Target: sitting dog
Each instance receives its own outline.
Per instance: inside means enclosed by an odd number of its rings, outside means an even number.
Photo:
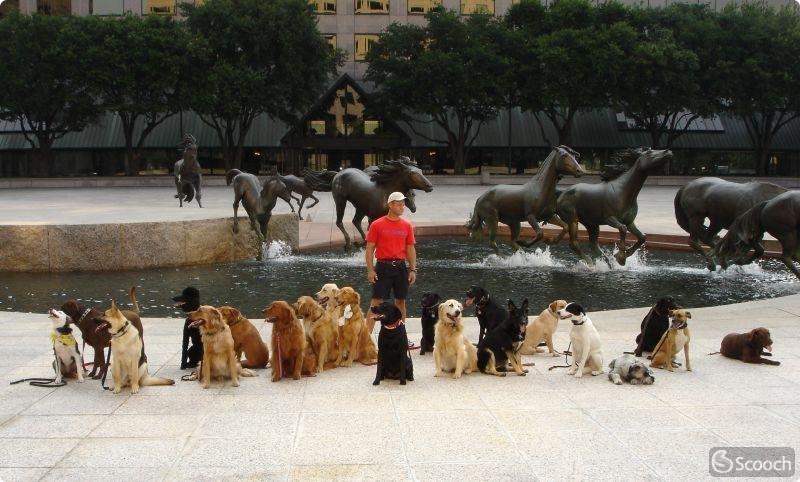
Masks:
[[[132,395],[138,393],[140,386],[173,385],[175,380],[158,377],[154,377],[149,374],[146,360],[143,349],[143,343],[137,328],[127,319],[112,300],[111,307],[104,312],[97,330],[107,330],[111,337],[111,351],[112,355],[111,368],[114,385],[113,393],[118,394],[124,386],[130,386]]]
[[[269,362],[269,351],[266,345],[262,339],[257,329],[238,309],[228,306],[221,306],[218,309],[223,319],[230,329],[234,342],[234,352],[237,359],[243,368],[265,368]],[[245,354],[246,360],[241,360],[242,354]]]
[[[72,328],[69,326],[72,320],[64,312],[51,309],[49,311],[49,318],[52,324],[53,330],[50,335],[56,358],[53,363],[53,367],[56,374],[54,384],[61,384],[64,376],[71,377],[77,377],[79,383],[84,383],[84,371],[80,354],[77,344],[77,341],[72,333]]]
[[[337,366],[352,366],[353,361],[359,361],[363,364],[375,364],[378,355],[376,346],[370,334],[366,328],[366,321],[360,306],[360,295],[350,286],[339,289],[336,295],[337,309],[335,317],[342,328],[339,344],[339,356],[337,360]]]
[[[522,377],[529,371],[522,367],[520,356],[518,352],[524,340],[528,317],[528,301],[526,297],[520,308],[516,307],[512,301],[508,300],[509,317],[503,322],[487,333],[483,340],[478,343],[477,354],[477,366],[481,372],[499,376],[506,376],[506,363],[510,362],[515,372]],[[504,372],[498,372],[498,367]]]
[[[325,366],[332,368],[336,366],[335,362],[339,358],[338,339],[338,328],[328,312],[310,296],[301,296],[294,305],[299,317],[302,317],[306,336],[311,347],[317,363],[315,373],[323,373]]]
[[[526,330],[526,336],[520,351],[520,355],[533,355],[544,351],[538,347],[542,340],[546,342],[549,352],[553,356],[557,356],[561,354],[554,349],[552,337],[556,331],[559,319],[558,312],[566,307],[567,303],[565,300],[554,300],[549,306],[533,319],[532,326]]]
[[[678,353],[682,350],[684,351],[686,370],[691,372],[691,367],[689,353],[689,344],[691,337],[687,320],[691,318],[691,313],[683,309],[670,310],[669,314],[672,320],[670,326],[654,349],[653,352],[650,366],[657,368],[665,368],[670,371],[673,371],[673,360]]]
[[[453,372],[453,378],[460,378],[463,373],[471,373],[478,370],[477,359],[478,361],[477,350],[464,333],[464,327],[462,323],[463,306],[457,301],[453,299],[440,303],[437,311],[436,330],[436,343],[433,350],[436,377],[440,376],[443,371]]]
[[[440,302],[440,296],[435,293],[427,292],[423,294],[421,302],[422,312],[421,316],[422,336],[420,345],[420,355],[424,355],[425,353],[434,351],[435,337],[435,327],[438,315],[437,313]]]
[[[573,357],[573,361],[567,373],[578,378],[582,377],[584,373],[590,373],[594,376],[604,373],[600,339],[599,335],[591,320],[584,310],[582,306],[573,302],[567,304],[559,313],[559,319],[564,320],[570,320],[572,324],[570,335]]]
[[[509,311],[491,297],[487,291],[481,287],[477,286],[471,286],[466,294],[466,299],[464,305],[468,307],[474,304],[479,325],[479,332],[478,343],[482,342],[484,335],[509,319]]]
[[[333,283],[328,283],[323,285],[321,289],[315,295],[319,304],[323,306],[330,315],[333,316],[338,306],[336,299],[336,294],[338,293],[339,289],[337,285]]]
[[[92,346],[94,351],[92,368],[88,376],[95,379],[101,378],[107,373],[107,368],[103,349],[110,347],[111,336],[106,329],[96,330],[102,323],[103,312],[91,307],[87,308],[76,300],[69,300],[61,305],[61,310],[72,319],[72,323],[78,326],[84,343]],[[143,333],[144,333],[139,314],[139,309],[135,294],[135,287],[132,287],[129,292],[130,300],[134,311],[122,310],[122,314],[137,328],[142,342],[142,358],[147,361],[144,351]]]
[[[675,303],[672,297],[665,297],[658,300],[645,317],[641,323],[641,330],[636,339],[637,346],[634,352],[635,356],[641,357],[645,351],[651,353],[669,327],[669,311],[678,308]]]
[[[284,373],[290,373],[295,380],[300,379],[307,345],[306,337],[303,325],[297,317],[295,311],[291,305],[284,301],[275,301],[262,311],[266,321],[273,324],[271,339],[271,353],[272,381],[276,382],[282,379]]]
[[[611,361],[610,365],[609,378],[615,385],[620,385],[624,382],[628,382],[633,385],[649,385],[654,383],[654,379],[653,372],[642,362],[638,360],[632,354],[625,354]]]
[[[199,329],[191,327],[191,321],[187,318],[184,324],[183,330],[181,360],[180,369],[193,368],[197,367],[202,358],[203,354],[202,338]],[[175,305],[181,308],[186,313],[190,313],[200,308],[200,294],[197,288],[189,286],[185,288],[181,294],[173,298]],[[191,346],[188,344],[191,340]]]
[[[239,387],[239,376],[256,376],[250,370],[242,368],[236,357],[234,349],[234,340],[229,326],[225,323],[219,310],[211,306],[204,305],[188,314],[191,327],[200,329],[204,350],[199,379],[204,389],[210,388],[211,377],[230,378],[233,387]]]
[[[372,385],[379,385],[383,379],[396,379],[400,381],[400,385],[406,385],[406,380],[413,381],[413,364],[408,349],[408,338],[400,310],[393,303],[384,302],[371,308],[375,318],[382,324],[378,338],[378,355],[375,380]]]
[[[720,353],[726,357],[743,361],[747,363],[764,364],[779,366],[780,362],[763,358],[762,355],[770,355],[770,353],[764,353],[765,349],[771,353],[773,344],[769,330],[763,327],[760,327],[743,334],[733,333],[726,335],[723,339],[721,343]]]

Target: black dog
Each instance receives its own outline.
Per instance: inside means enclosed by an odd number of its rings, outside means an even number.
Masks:
[[[427,292],[423,294],[421,302],[422,312],[421,318],[422,332],[420,355],[423,355],[427,352],[432,352],[434,348],[435,338],[435,325],[438,317],[437,310],[441,301],[439,295],[435,293]]]
[[[187,318],[184,325],[183,332],[181,362],[180,369],[193,368],[197,367],[203,357],[203,347],[201,335],[198,327],[191,327],[189,318]],[[184,289],[182,294],[173,298],[176,303],[175,306],[180,306],[185,313],[196,311],[200,306],[200,294],[198,289],[190,286]],[[188,345],[191,339],[191,347]]]
[[[407,380],[413,381],[413,365],[408,349],[408,341],[406,329],[402,321],[402,312],[392,303],[384,302],[379,305],[372,307],[371,310],[375,317],[382,324],[378,339],[378,357],[376,375],[373,385],[379,385],[382,379],[400,379],[400,385],[405,385]]]
[[[637,347],[634,352],[634,356],[641,357],[644,352],[652,352],[653,350],[669,327],[669,311],[678,308],[672,297],[662,297],[650,310],[641,323],[641,332],[636,338]]]
[[[529,371],[522,367],[521,358],[518,352],[525,338],[526,327],[528,322],[528,301],[526,297],[520,308],[516,307],[512,301],[508,299],[509,317],[499,325],[489,331],[478,345],[478,367],[481,372],[499,376],[506,376],[506,373],[498,372],[498,368],[503,372],[505,372],[506,363],[511,362],[512,367],[518,375],[523,376]]]
[[[476,308],[476,314],[479,324],[479,332],[478,343],[480,344],[486,334],[510,318],[508,310],[491,297],[487,291],[481,287],[472,285],[469,289],[466,294],[465,306],[470,306],[474,304]]]

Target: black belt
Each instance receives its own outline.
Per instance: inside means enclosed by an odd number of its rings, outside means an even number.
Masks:
[[[385,259],[383,260],[377,260],[378,263],[385,264],[392,266],[405,266],[405,261],[407,260],[401,259]]]

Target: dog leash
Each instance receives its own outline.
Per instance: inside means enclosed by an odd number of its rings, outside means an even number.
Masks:
[[[548,368],[548,372],[556,368],[567,368],[571,367],[571,364],[569,363],[568,356],[573,354],[570,350],[571,346],[571,340],[569,344],[567,350],[563,352],[563,353],[565,357],[565,361],[566,365],[555,365]]]
[[[110,345],[109,347],[108,354],[106,358],[105,367],[101,381],[101,385],[104,390],[111,390],[110,388],[105,385],[106,380],[108,371],[110,366],[111,350],[112,352]]]
[[[67,384],[66,380],[62,379],[61,383],[55,383],[56,378],[26,378],[10,382],[10,385],[12,385],[24,382],[29,382],[30,385],[45,388],[58,387],[63,386]],[[56,352],[54,347],[53,351],[55,363],[61,363],[57,356]]]

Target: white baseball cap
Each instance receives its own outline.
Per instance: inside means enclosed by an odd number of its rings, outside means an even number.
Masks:
[[[406,197],[403,193],[399,192],[393,192],[389,195],[387,203],[390,203],[396,201],[402,201],[406,199]]]

